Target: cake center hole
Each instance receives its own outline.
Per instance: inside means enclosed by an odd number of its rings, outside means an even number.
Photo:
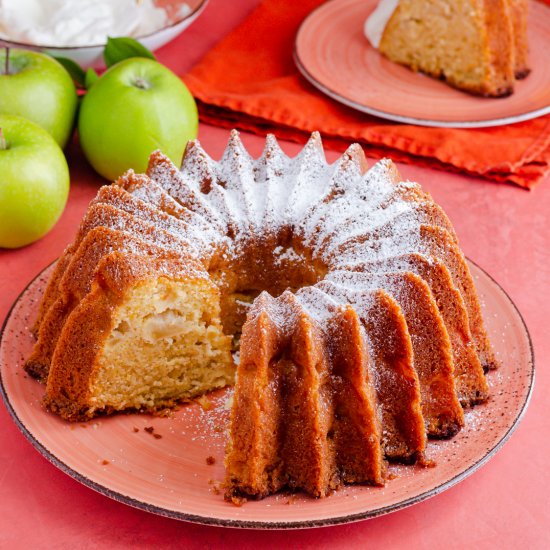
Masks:
[[[248,243],[229,260],[223,259],[209,269],[210,275],[220,289],[221,310],[224,332],[238,338],[250,307],[255,298],[264,291],[276,298],[287,290],[295,292],[301,288],[313,285],[324,278],[327,272],[327,266],[313,259],[311,251],[296,238],[281,236],[272,242],[260,241]]]

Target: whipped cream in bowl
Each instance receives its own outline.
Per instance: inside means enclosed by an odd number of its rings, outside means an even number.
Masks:
[[[42,51],[71,58],[85,67],[98,67],[102,65],[102,53],[108,37],[127,36],[137,39],[150,50],[155,50],[174,38],[190,25],[206,5],[206,0],[5,0],[0,0],[0,46],[20,47]]]

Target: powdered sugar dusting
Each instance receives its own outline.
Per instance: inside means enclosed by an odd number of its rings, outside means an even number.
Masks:
[[[433,234],[422,230],[423,224],[436,224],[443,230],[452,229],[446,217],[415,182],[403,182],[394,164],[389,159],[383,159],[367,170],[364,156],[359,145],[353,145],[333,164],[327,164],[319,135],[315,132],[299,155],[291,159],[281,150],[274,136],[268,136],[263,154],[256,161],[248,153],[235,130],[219,163],[210,158],[197,141],[189,143],[180,171],[159,151],[152,155],[146,176],[129,172],[113,186],[101,189],[81,227],[80,240],[93,228],[101,226],[137,234],[145,241],[175,251],[182,247],[194,257],[205,262],[217,254],[226,261],[246,250],[246,243],[288,229],[310,249],[311,259],[323,262],[330,270],[327,279],[338,285],[356,285],[358,289],[373,289],[358,277],[343,276],[338,269],[364,269],[373,264],[373,271],[383,273],[385,262],[405,254],[416,253],[429,259],[445,256],[440,243],[435,246]],[[291,246],[275,245],[272,252],[276,266],[309,261]],[[327,305],[326,290],[321,293],[303,291],[301,296],[314,317],[322,317]],[[387,280],[377,279],[379,287],[395,292]],[[317,309],[312,305],[315,298],[325,305]]]

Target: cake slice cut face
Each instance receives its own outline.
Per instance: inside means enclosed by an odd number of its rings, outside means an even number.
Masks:
[[[59,282],[54,290],[53,285],[49,286],[50,297],[45,294],[44,299],[51,302],[39,325],[37,342],[25,365],[26,370],[35,377],[44,381],[47,379],[51,360],[65,322],[68,316],[90,290],[94,279],[94,273],[104,256],[115,251],[137,254],[152,258],[174,258],[174,250],[185,245],[176,238],[170,239],[170,235],[166,234],[164,244],[172,246],[165,248],[155,245],[127,231],[116,230],[102,225],[88,231],[74,252],[65,256],[58,262],[52,280],[56,279],[59,272]],[[66,259],[66,269],[61,273],[61,267]],[[142,230],[148,227],[143,224]],[[146,231],[143,235],[147,238]]]
[[[234,131],[220,162],[212,161],[197,141],[188,146],[181,171],[158,151],[151,156],[147,175],[128,173],[112,185],[101,188],[86,213],[73,243],[67,247],[53,272],[38,312],[38,339],[25,368],[46,383],[44,403],[49,410],[73,422],[119,411],[159,411],[221,387],[235,385],[226,456],[226,498],[262,498],[285,488],[324,498],[344,483],[385,484],[388,461],[424,464],[430,438],[452,437],[465,423],[462,407],[486,401],[489,392],[482,366],[497,366],[484,326],[475,286],[453,228],[445,213],[418,184],[403,181],[395,165],[386,159],[369,168],[360,147],[354,144],[333,165],[326,162],[319,135],[315,133],[296,158],[286,156],[273,137],[268,137],[264,154],[255,160],[247,152]],[[241,362],[236,366],[232,355],[238,350]]]
[[[180,258],[156,259],[117,252],[104,257],[97,269],[89,292],[79,303],[66,320],[53,356],[47,381],[45,403],[52,410],[70,420],[84,420],[98,414],[131,409],[153,411],[233,383],[234,365],[230,351],[231,339],[223,334],[220,323],[218,291],[192,263],[182,264]]]

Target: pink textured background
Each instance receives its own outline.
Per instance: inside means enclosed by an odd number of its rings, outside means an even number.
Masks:
[[[38,454],[13,424],[4,406],[0,404],[0,548],[240,548],[274,547],[325,548],[355,547],[414,548],[542,548],[550,547],[550,524],[548,456],[550,449],[550,406],[547,395],[550,390],[548,318],[550,309],[550,177],[533,192],[412,166],[400,166],[405,177],[421,182],[446,210],[454,224],[466,254],[495,277],[519,307],[530,330],[535,347],[537,377],[534,395],[526,417],[509,442],[487,465],[454,488],[434,498],[389,516],[343,526],[290,532],[263,532],[206,527],[159,517],[122,505],[90,490],[62,473]],[[72,186],[68,207],[54,230],[38,243],[17,251],[0,250],[0,320],[4,318],[11,304],[34,275],[58,256],[70,240],[87,205],[102,181],[89,169],[75,147],[70,152]],[[159,59],[181,75],[255,6],[256,0],[226,2],[212,0],[202,17],[180,38],[159,52]],[[220,156],[228,136],[228,131],[201,125],[200,141],[215,158]],[[243,135],[243,141],[253,155],[259,155],[264,141],[256,136]],[[288,153],[295,154],[300,146],[282,143]],[[328,153],[330,161],[337,155]]]

